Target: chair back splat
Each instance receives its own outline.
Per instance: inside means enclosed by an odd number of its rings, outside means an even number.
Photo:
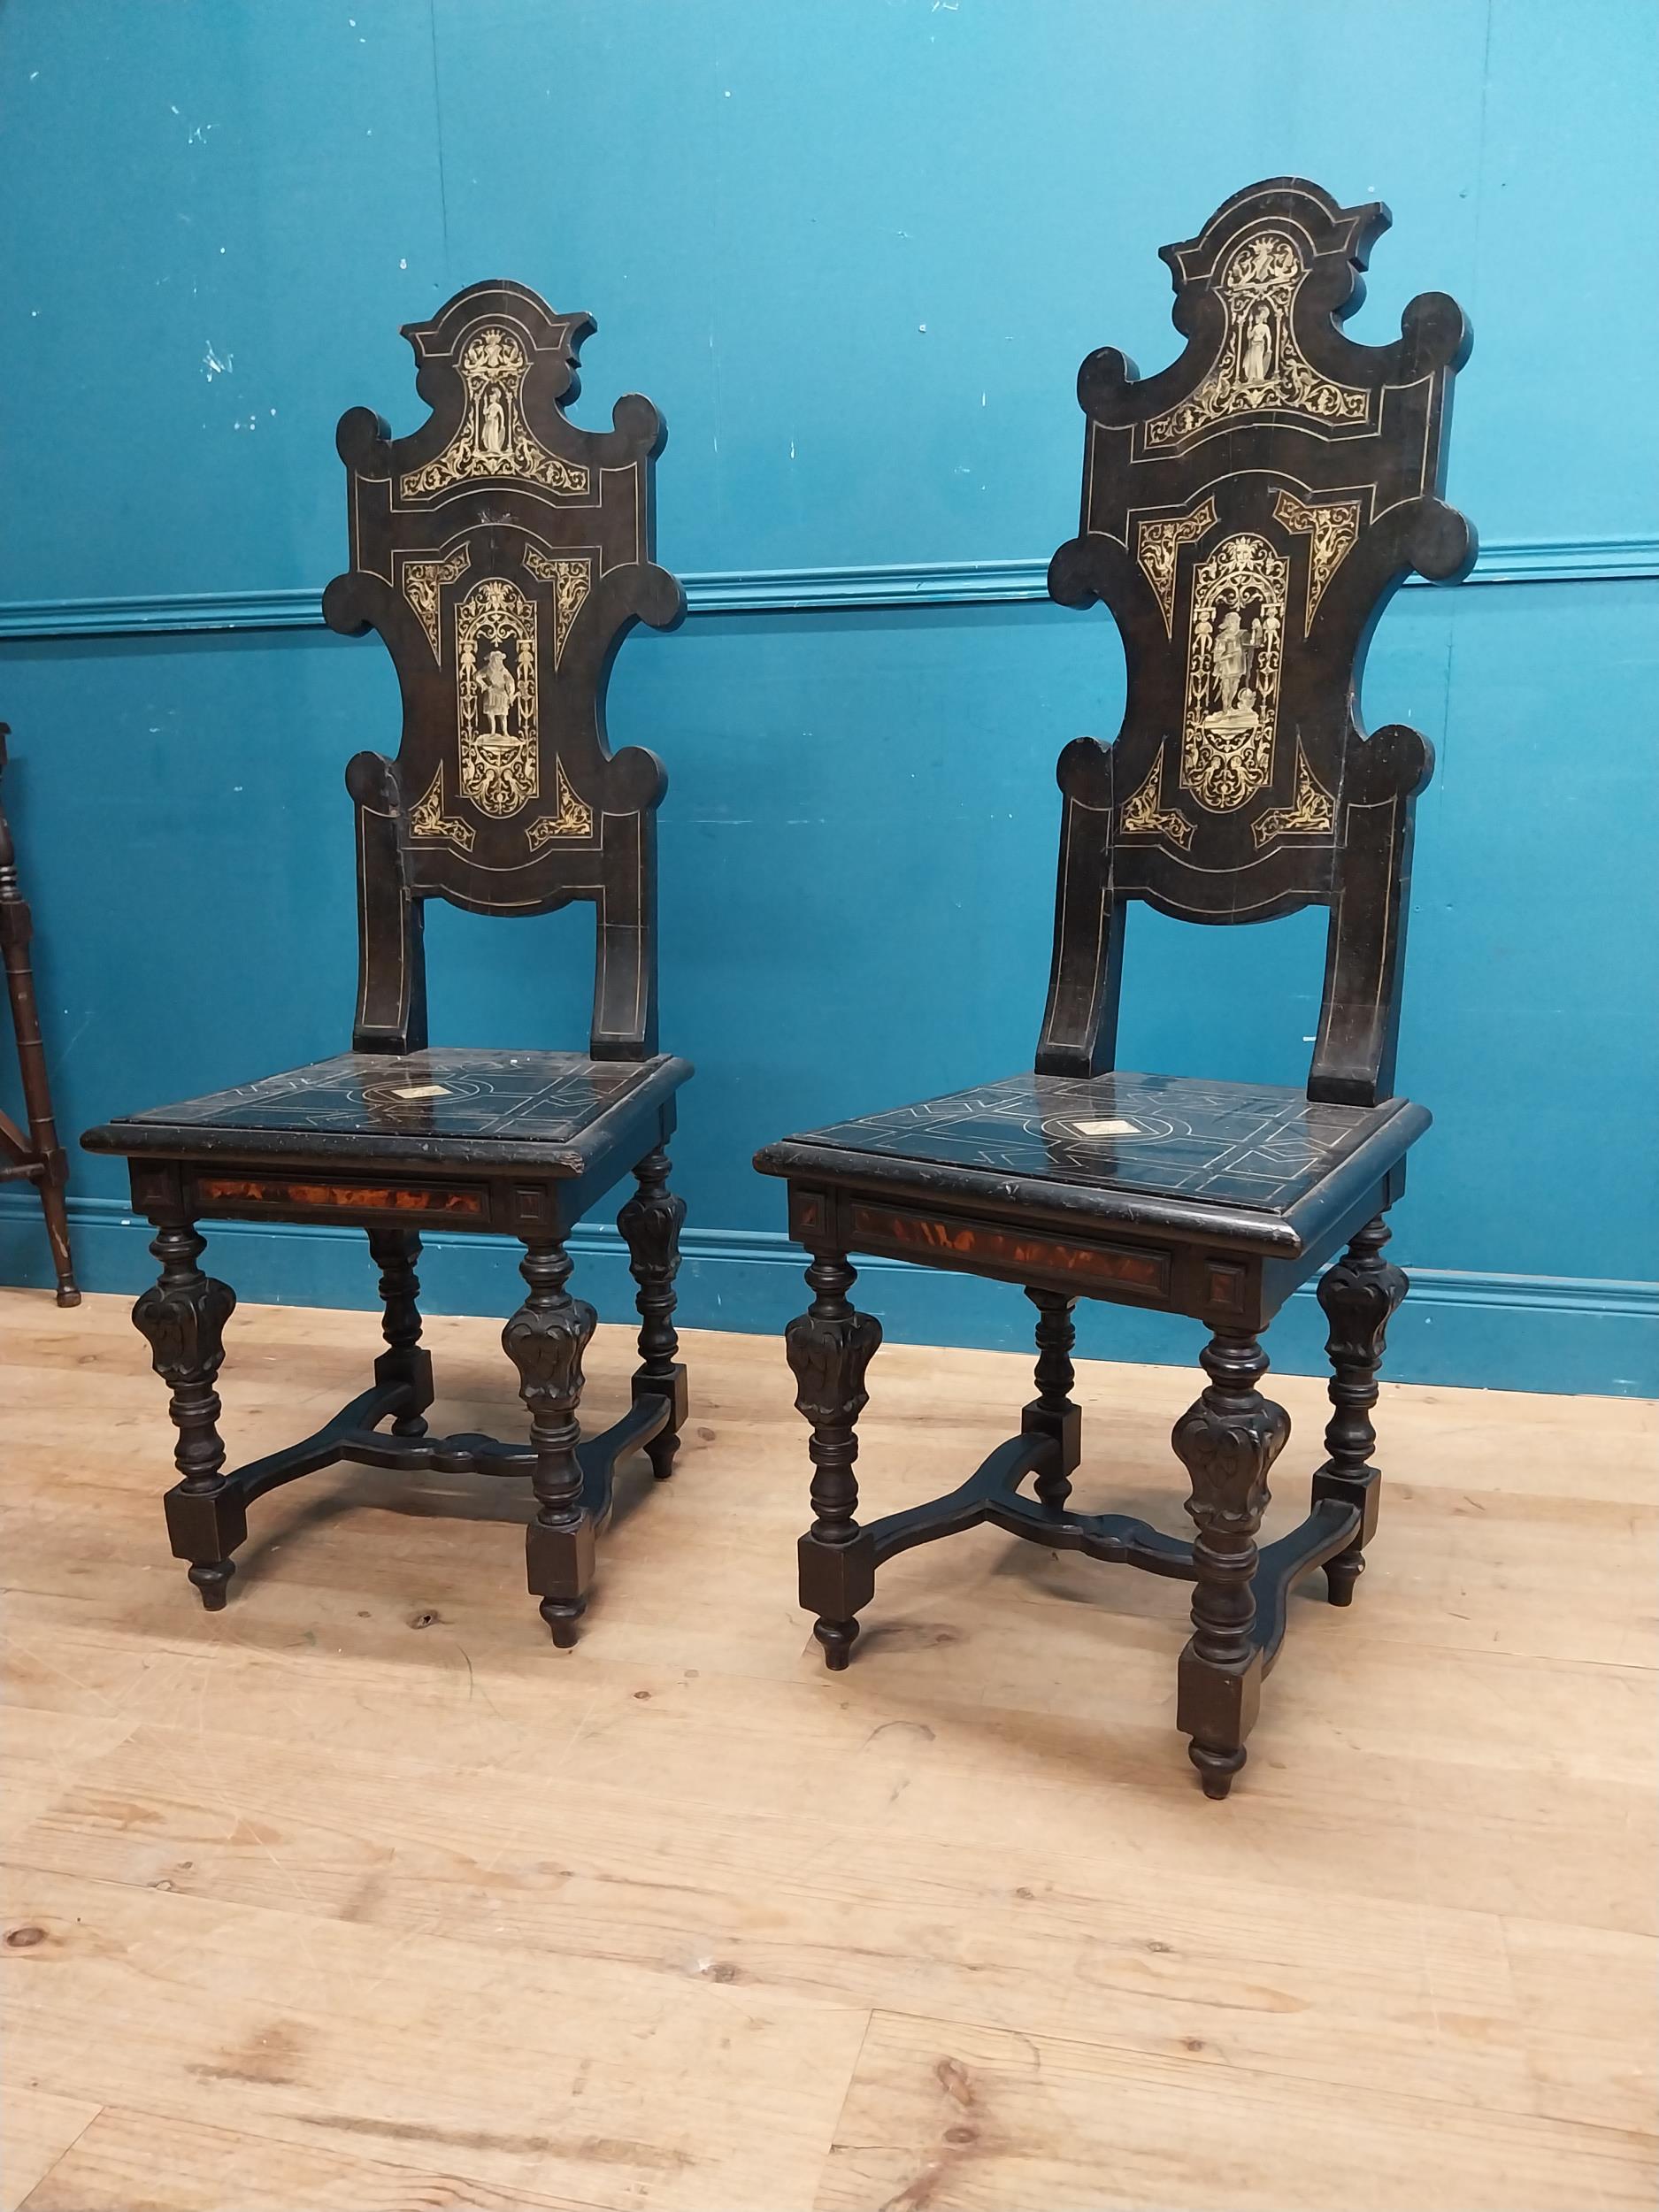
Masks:
[[[1052,974],[1036,1071],[1083,1077],[1112,1068],[1125,901],[1136,896],[1179,918],[1221,925],[1267,919],[1317,902],[1331,910],[1321,1015],[1308,1087],[1310,1101],[1369,1106],[1392,1094],[1415,802],[1433,768],[1429,741],[1402,724],[1364,733],[1356,710],[1366,649],[1380,612],[1409,572],[1445,581],[1468,574],[1477,549],[1470,524],[1441,499],[1453,379],[1471,348],[1464,315],[1445,294],[1421,295],[1406,309],[1398,342],[1377,348],[1354,343],[1340,326],[1360,304],[1370,248],[1392,219],[1379,202],[1344,210],[1315,184],[1287,177],[1254,186],[1226,201],[1195,239],[1161,250],[1176,285],[1173,320],[1187,344],[1170,367],[1145,380],[1120,351],[1102,348],[1086,359],[1077,382],[1086,429],[1079,534],[1053,557],[1049,595],[1068,606],[1104,601],[1123,633],[1129,682],[1124,724],[1112,743],[1075,739],[1058,763],[1064,808]]]
[[[618,400],[609,433],[577,429],[561,410],[578,390],[578,351],[596,326],[587,313],[556,314],[530,289],[491,280],[464,289],[432,321],[406,326],[430,419],[403,439],[363,407],[342,418],[336,442],[349,477],[350,568],[325,592],[325,620],[346,635],[376,629],[397,667],[403,714],[396,757],[365,751],[349,762],[346,780],[357,806],[361,972],[353,1049],[403,1054],[427,1042],[420,902],[434,895],[484,914],[533,914],[590,898],[599,910],[591,1055],[597,1059],[644,1059],[656,1052],[655,812],[666,786],[661,762],[644,749],[607,749],[603,708],[610,667],[622,639],[637,620],[671,629],[685,614],[680,585],[654,562],[653,472],[664,429],[657,409],[637,394]]]

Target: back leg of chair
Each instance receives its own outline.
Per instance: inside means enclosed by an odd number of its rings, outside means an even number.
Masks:
[[[1377,1526],[1381,1473],[1371,1462],[1377,1440],[1371,1416],[1379,1396],[1378,1373],[1384,1355],[1388,1324],[1409,1292],[1406,1272],[1380,1256],[1391,1233],[1380,1215],[1356,1233],[1344,1256],[1322,1276],[1317,1294],[1331,1328],[1326,1348],[1333,1371],[1328,1392],[1335,1410],[1324,1436],[1328,1457],[1313,1477],[1312,1499],[1316,1506],[1328,1499],[1359,1509],[1362,1525],[1351,1546],[1325,1564],[1329,1602],[1347,1607],[1364,1563],[1363,1549]]]
[[[672,1319],[676,1308],[675,1279],[680,1263],[679,1236],[687,1212],[684,1200],[668,1190],[670,1159],[660,1145],[644,1156],[634,1169],[638,1189],[618,1212],[618,1225],[630,1253],[630,1270],[638,1286],[636,1303],[641,1320],[637,1341],[641,1363],[633,1379],[634,1401],[652,1397],[669,1401],[669,1422],[645,1447],[656,1479],[665,1479],[672,1473],[680,1432],[687,1415],[686,1369],[677,1363],[678,1337]]]
[[[1029,1287],[1025,1292],[1039,1310],[1035,1335],[1039,1356],[1034,1371],[1039,1395],[1022,1410],[1021,1433],[1047,1433],[1055,1437],[1058,1449],[1055,1464],[1039,1474],[1033,1487],[1041,1502],[1056,1509],[1064,1506],[1071,1490],[1070,1477],[1080,1461],[1080,1409],[1070,1398],[1076,1377],[1071,1356],[1075,1341],[1075,1328],[1071,1319],[1076,1300],[1061,1293]]]
[[[434,1395],[430,1355],[421,1346],[422,1322],[418,1302],[420,1286],[415,1266],[422,1247],[417,1233],[396,1227],[375,1227],[368,1230],[369,1250],[380,1270],[380,1290],[384,1310],[383,1332],[388,1349],[376,1358],[374,1371],[377,1384],[403,1384],[409,1390],[409,1402],[394,1421],[393,1434],[417,1439],[426,1432],[425,1413]]]

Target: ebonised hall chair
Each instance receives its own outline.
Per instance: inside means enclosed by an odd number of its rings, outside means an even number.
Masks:
[[[1178,1720],[1206,1793],[1224,1797],[1239,1769],[1296,1581],[1322,1566],[1331,1602],[1348,1604],[1379,1509],[1371,1412],[1386,1328],[1408,1281],[1382,1255],[1409,1149],[1430,1118],[1393,1087],[1414,800],[1432,772],[1429,744],[1405,726],[1363,733],[1356,710],[1364,649],[1383,606],[1409,570],[1442,581],[1466,575],[1475,555],[1471,527],[1441,500],[1452,380],[1469,351],[1464,317],[1443,294],[1414,300],[1392,345],[1358,346],[1340,327],[1359,303],[1369,248],[1391,219],[1380,204],[1344,210],[1311,183],[1280,178],[1232,197],[1191,242],[1166,248],[1184,352],[1150,379],[1112,349],[1091,355],[1078,379],[1086,427],[1080,530],[1053,558],[1048,591],[1063,605],[1104,602],[1124,636],[1129,695],[1116,741],[1074,740],[1058,762],[1064,799],[1051,985],[1033,1071],[795,1136],[761,1151],[756,1166],[787,1181],[790,1235],[810,1252],[811,1306],[786,1333],[800,1410],[811,1425],[813,1525],[800,1543],[800,1591],[831,1669],[845,1666],[885,1559],[977,1525],[1192,1583],[1192,1634],[1179,1665]],[[849,1303],[852,1250],[1017,1283],[1036,1307],[1036,1394],[1014,1436],[950,1495],[860,1526],[855,1436],[880,1324]],[[1115,1071],[1124,910],[1132,897],[1191,922],[1236,925],[1323,902],[1331,917],[1321,1014],[1307,1089]],[[1079,1295],[1192,1317],[1208,1328],[1204,1390],[1171,1436],[1190,1481],[1191,1543],[1121,1514],[1077,1512],[1068,1502],[1080,1453],[1071,1317]],[[1288,1417],[1257,1388],[1268,1363],[1257,1338],[1294,1288],[1314,1273],[1330,1329],[1332,1419],[1306,1521],[1262,1550],[1256,1542]]]
[[[223,1607],[250,1504],[273,1488],[342,1459],[384,1468],[528,1477],[535,1499],[527,1534],[528,1586],[558,1645],[574,1642],[618,1460],[637,1448],[667,1477],[687,1405],[672,1317],[683,1201],[669,1192],[665,1147],[689,1064],[657,1050],[655,814],[666,779],[651,752],[607,749],[602,702],[613,654],[637,618],[667,630],[684,617],[680,586],[653,561],[653,465],[664,438],[662,418],[644,397],[623,397],[607,433],[579,431],[561,412],[592,318],[556,312],[518,284],[490,281],[461,291],[434,320],[407,327],[429,419],[403,439],[364,408],[345,414],[336,441],[348,473],[350,567],[325,594],[326,622],[349,636],[376,629],[397,666],[403,716],[397,757],[359,753],[346,772],[356,810],[361,983],[350,1052],[238,1087],[123,1118],[87,1133],[87,1148],[128,1156],[134,1207],[151,1222],[161,1279],[134,1309],[171,1395],[179,1480],[165,1500],[172,1546],[209,1609]],[[219,1218],[359,1225],[380,1271],[386,1343],[369,1387],[315,1435],[227,1473],[215,1386],[234,1292],[202,1271],[200,1221]],[[596,904],[597,976],[588,1053],[427,1048],[422,905],[434,896],[488,916],[534,915],[584,898]],[[528,1442],[426,1432],[434,1386],[417,1302],[420,1227],[518,1239],[528,1294],[503,1333],[529,1417]],[[568,1231],[632,1169],[638,1187],[619,1211],[642,1320],[631,1411],[604,1434],[583,1441],[577,1417],[595,1310],[569,1293]]]

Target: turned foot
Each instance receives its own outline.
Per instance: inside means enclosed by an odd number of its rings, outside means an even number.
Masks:
[[[1194,1740],[1188,1746],[1188,1756],[1196,1770],[1204,1794],[1213,1800],[1224,1800],[1229,1793],[1234,1777],[1246,1763],[1248,1754],[1242,1746],[1231,1750],[1217,1750]]]
[[[823,1649],[826,1667],[829,1671],[842,1671],[849,1666],[854,1644],[860,1632],[856,1617],[840,1621],[820,1617],[815,1621],[813,1632]]]
[[[232,1555],[247,1536],[246,1501],[236,1488],[221,1479],[178,1485],[165,1496],[164,1506],[173,1556],[190,1562],[188,1575],[208,1610],[224,1609],[233,1571]]]
[[[587,1600],[584,1596],[568,1602],[544,1597],[541,1601],[539,1609],[550,1632],[553,1644],[559,1648],[573,1648],[579,1640],[579,1622],[587,1607]]]
[[[1339,1607],[1346,1607],[1351,1604],[1356,1586],[1364,1570],[1363,1552],[1356,1550],[1340,1555],[1326,1563],[1325,1570],[1328,1603]]]
[[[229,1584],[235,1571],[234,1563],[227,1559],[208,1563],[195,1563],[188,1569],[188,1578],[198,1591],[204,1609],[214,1612],[226,1609]]]

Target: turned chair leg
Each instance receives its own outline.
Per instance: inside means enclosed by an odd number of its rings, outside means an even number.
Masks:
[[[1193,1493],[1186,1509],[1195,1523],[1193,1635],[1179,1662],[1177,1726],[1190,1737],[1189,1754],[1208,1797],[1224,1798],[1246,1759],[1245,1743],[1258,1710],[1263,1655],[1252,1633],[1256,1612],[1252,1584],[1257,1563],[1256,1537],[1270,1498],[1266,1476],[1289,1434],[1289,1418],[1282,1408],[1262,1396],[1256,1386],[1270,1363],[1254,1335],[1217,1333],[1200,1357],[1210,1384],[1172,1431],[1172,1447],[1188,1471]]]
[[[1080,1462],[1080,1409],[1069,1397],[1076,1377],[1070,1356],[1076,1339],[1071,1317],[1076,1300],[1063,1294],[1027,1287],[1025,1294],[1039,1310],[1035,1334],[1039,1355],[1034,1372],[1039,1395],[1022,1410],[1021,1433],[1047,1433],[1056,1439],[1057,1457],[1036,1479],[1034,1492],[1042,1503],[1056,1509],[1064,1507],[1072,1489],[1069,1477]]]
[[[1363,1550],[1377,1525],[1381,1472],[1370,1462],[1377,1440],[1370,1415],[1379,1397],[1378,1372],[1384,1356],[1387,1326],[1407,1294],[1409,1281],[1404,1271],[1379,1256],[1391,1233],[1380,1215],[1355,1234],[1343,1258],[1325,1271],[1316,1293],[1331,1328],[1326,1348],[1333,1371],[1328,1392],[1335,1410],[1324,1435],[1328,1458],[1313,1477],[1312,1501],[1317,1505],[1330,1499],[1359,1509],[1361,1527],[1349,1547],[1325,1564],[1327,1595],[1332,1605],[1348,1606],[1364,1564]]]
[[[856,1278],[844,1254],[819,1250],[805,1273],[815,1297],[807,1313],[787,1325],[787,1352],[797,1385],[796,1407],[811,1425],[813,1525],[799,1543],[800,1603],[817,1616],[814,1631],[831,1671],[847,1667],[858,1631],[856,1614],[873,1594],[875,1566],[872,1540],[856,1524],[856,1424],[867,1402],[863,1379],[883,1335],[877,1318],[856,1312],[846,1296]]]
[[[520,1377],[520,1394],[531,1415],[531,1441],[537,1455],[532,1479],[538,1510],[526,1531],[526,1578],[557,1646],[573,1646],[594,1573],[595,1530],[583,1504],[578,1411],[583,1383],[582,1356],[597,1323],[593,1306],[570,1296],[565,1287],[572,1264],[561,1242],[529,1240],[519,1270],[528,1286],[527,1299],[504,1326],[502,1343]]]
[[[403,1385],[409,1393],[409,1403],[393,1422],[393,1435],[418,1439],[427,1432],[424,1414],[434,1396],[430,1354],[421,1348],[422,1322],[418,1304],[419,1284],[415,1266],[422,1247],[418,1233],[395,1227],[373,1227],[367,1232],[371,1255],[380,1270],[380,1293],[384,1307],[383,1333],[388,1348],[375,1360],[374,1371],[378,1385]]]
[[[227,1451],[216,1426],[222,1409],[214,1386],[223,1358],[223,1330],[236,1304],[230,1286],[204,1274],[196,1263],[206,1242],[188,1222],[160,1226],[149,1248],[162,1266],[158,1283],[142,1294],[134,1307],[133,1320],[150,1346],[154,1368],[171,1386],[170,1415],[178,1432],[174,1458],[181,1479],[164,1500],[173,1556],[191,1561],[188,1575],[208,1610],[223,1609],[234,1568],[231,1555],[247,1534],[245,1500],[221,1476]]]
[[[638,1343],[641,1363],[633,1378],[632,1399],[666,1398],[670,1408],[669,1422],[645,1447],[655,1477],[661,1481],[672,1473],[680,1432],[687,1415],[687,1371],[676,1360],[680,1342],[672,1320],[677,1304],[674,1283],[680,1263],[679,1235],[686,1217],[685,1201],[667,1189],[670,1158],[660,1145],[646,1156],[634,1169],[639,1189],[620,1210],[617,1224],[630,1252],[630,1269],[637,1286],[636,1305],[641,1317]]]

